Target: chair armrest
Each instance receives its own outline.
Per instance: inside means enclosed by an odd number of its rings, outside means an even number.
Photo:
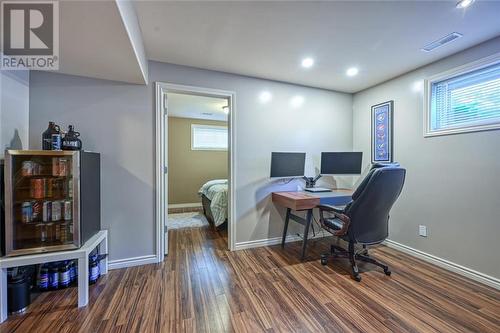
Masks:
[[[318,207],[319,209],[324,211],[337,213],[341,214],[345,212],[344,211],[345,206],[343,207],[336,206],[330,205],[319,205]]]
[[[325,205],[321,205],[317,207],[320,209],[320,222],[323,228],[335,236],[342,236],[346,234],[350,225],[351,220],[344,212],[344,211],[337,208],[333,206]],[[342,222],[342,226],[340,230],[334,230],[329,228],[324,222],[324,210],[334,215],[338,219]]]

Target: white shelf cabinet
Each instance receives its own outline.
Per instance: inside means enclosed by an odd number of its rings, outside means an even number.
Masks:
[[[87,241],[83,246],[78,249],[74,250],[55,252],[14,257],[0,257],[0,323],[7,319],[7,269],[14,267],[38,264],[59,261],[76,259],[78,262],[78,307],[83,307],[88,304],[89,294],[89,255],[96,247],[100,245],[100,254],[107,254],[108,250],[108,234],[107,230],[101,230]],[[100,266],[101,274],[107,274],[108,268],[108,260],[107,257],[101,261]]]

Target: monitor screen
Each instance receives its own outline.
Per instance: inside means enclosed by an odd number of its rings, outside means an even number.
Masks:
[[[362,158],[362,152],[322,152],[321,159],[321,174],[361,174]]]
[[[305,153],[299,153],[277,152],[272,152],[271,163],[271,170],[270,177],[300,177],[304,176],[305,162]]]

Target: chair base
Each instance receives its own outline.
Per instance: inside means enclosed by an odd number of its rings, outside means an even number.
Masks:
[[[364,244],[363,249],[360,253],[356,253],[354,249],[354,243],[350,242],[349,245],[348,250],[336,245],[331,245],[330,253],[324,254],[321,255],[321,265],[327,265],[329,256],[339,257],[344,258],[349,258],[351,265],[351,274],[352,278],[358,282],[360,282],[361,278],[356,262],[356,260],[367,262],[373,264],[382,268],[387,276],[391,276],[391,272],[388,266],[370,257],[368,253],[368,250]]]

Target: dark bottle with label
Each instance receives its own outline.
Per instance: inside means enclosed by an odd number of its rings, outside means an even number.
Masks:
[[[95,258],[91,258],[89,262],[89,284],[95,284],[97,281],[100,275],[99,263]]]
[[[60,131],[60,127],[53,122],[49,122],[49,124],[47,130],[42,133],[42,149],[45,150],[54,150],[53,145],[54,141],[55,141],[56,146],[59,141],[59,147],[61,142],[60,138],[61,136]],[[60,146],[58,149],[54,149],[56,150],[60,149]]]
[[[53,265],[51,265],[50,267],[49,265],[48,278],[49,276],[48,285],[48,289],[51,290],[55,290],[59,288],[59,274],[57,266]]]
[[[69,127],[68,131],[64,137],[63,141],[62,142],[62,149],[65,150],[81,150],[82,146],[82,142],[81,141],[78,137],[80,136],[80,133],[75,131],[73,125],[69,125]]]
[[[38,287],[39,290],[42,291],[48,290],[49,284],[49,270],[46,264],[43,264],[40,269],[40,270],[37,283]]]
[[[65,288],[69,286],[71,282],[70,275],[70,265],[65,261],[60,265],[59,270],[59,288]]]

